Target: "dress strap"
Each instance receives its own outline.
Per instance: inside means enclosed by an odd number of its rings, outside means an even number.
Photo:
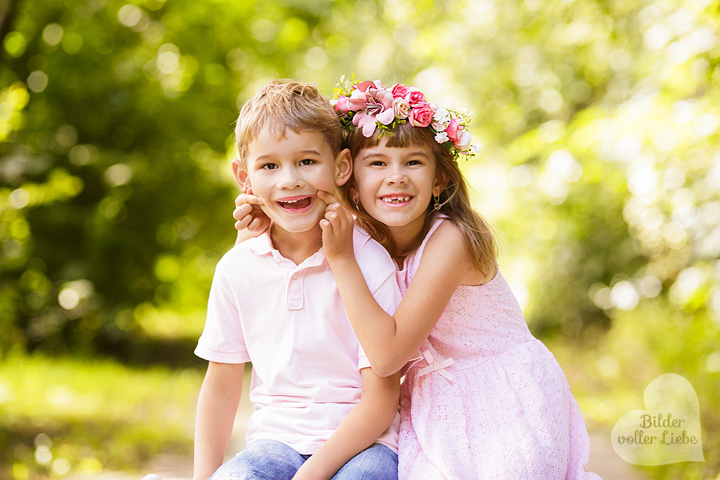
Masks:
[[[428,232],[420,245],[412,254],[405,259],[404,271],[409,272],[411,278],[417,270],[425,247],[430,238],[435,231],[448,217],[443,214],[437,214],[433,220],[433,222],[428,231]]]

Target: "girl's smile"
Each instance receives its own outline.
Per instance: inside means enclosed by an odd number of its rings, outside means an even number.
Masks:
[[[413,196],[409,195],[401,195],[403,194],[397,195],[392,194],[386,195],[381,197],[381,200],[387,204],[390,208],[401,207],[407,205],[412,200]]]

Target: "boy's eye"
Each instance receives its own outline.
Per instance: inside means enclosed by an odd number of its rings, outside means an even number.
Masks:
[[[315,160],[311,159],[303,159],[302,161],[301,159],[300,165],[311,165],[315,163]]]
[[[270,170],[278,168],[277,164],[273,163],[266,163],[259,168],[264,169]]]
[[[383,166],[384,164],[384,162],[379,160],[374,160],[369,163],[369,165],[374,166]]]

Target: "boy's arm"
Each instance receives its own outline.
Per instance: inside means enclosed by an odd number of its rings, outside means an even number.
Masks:
[[[303,464],[292,480],[329,479],[344,465],[353,457],[374,443],[391,424],[397,414],[400,391],[400,373],[387,377],[381,377],[374,373],[372,368],[363,368],[361,372],[362,380],[361,401],[355,406],[324,445]]]
[[[210,362],[199,396],[197,408],[194,443],[194,480],[207,480],[222,464],[229,440],[242,391],[244,364],[227,364]]]

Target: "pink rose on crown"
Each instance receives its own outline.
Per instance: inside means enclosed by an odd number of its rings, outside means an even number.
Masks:
[[[461,150],[466,150],[470,147],[471,137],[469,132],[465,131],[465,126],[460,124],[461,120],[457,118],[450,120],[448,127],[445,131],[448,137],[453,143],[457,147]]]
[[[395,84],[392,88],[392,93],[394,98],[405,98],[406,96],[410,91],[410,87],[408,87],[402,84]]]
[[[464,128],[464,126],[460,124],[460,120],[456,118],[451,119],[445,131],[450,139],[454,142],[459,136],[461,132]]]
[[[411,90],[405,97],[409,104],[413,107],[420,107],[426,105],[425,98],[423,93],[417,90]]]
[[[429,126],[432,121],[434,113],[432,109],[429,106],[425,105],[424,106],[413,108],[408,118],[409,123],[414,127],[425,127]]]

